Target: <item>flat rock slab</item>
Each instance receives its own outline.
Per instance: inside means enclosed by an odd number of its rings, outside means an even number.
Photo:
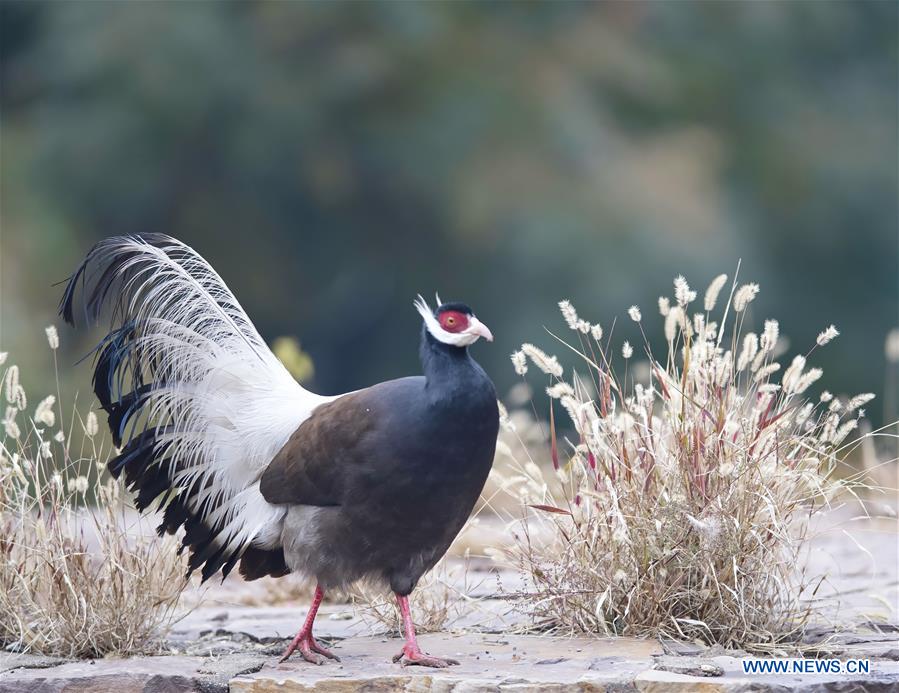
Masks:
[[[468,691],[504,689],[508,687],[524,690],[536,684],[541,688],[549,686],[556,690],[575,684],[585,677],[597,685],[599,690],[622,681],[632,680],[651,663],[653,655],[661,654],[661,647],[653,641],[629,639],[576,639],[547,637],[492,635],[456,635],[433,634],[420,637],[421,648],[428,653],[458,659],[462,664],[441,670],[417,667],[403,667],[390,661],[403,645],[402,640],[381,638],[355,638],[340,643],[332,650],[342,658],[342,663],[326,663],[321,666],[311,665],[300,659],[292,659],[284,664],[270,663],[257,672],[232,679],[231,690],[239,693],[278,691],[348,691],[361,690]]]
[[[21,693],[25,691],[48,693],[182,693],[198,691],[204,693],[227,693],[229,680],[239,674],[259,669],[268,658],[261,655],[238,655],[230,657],[215,658],[173,656],[137,657],[126,659],[103,659],[68,662],[53,666],[45,662],[20,661],[17,668],[8,668],[0,673],[0,693]]]
[[[70,661],[62,658],[47,656],[5,652],[0,651],[0,681],[2,681],[2,674],[7,671],[26,668],[31,669],[38,669],[55,667]]]
[[[473,691],[606,691],[613,693],[721,692],[768,691],[807,693],[822,691],[865,691],[871,693],[899,691],[899,662],[873,658],[868,675],[822,674],[746,675],[739,656],[663,655],[663,647],[654,641],[623,638],[607,639],[477,634],[453,635],[422,635],[421,646],[429,653],[459,658],[461,665],[441,670],[396,665],[391,660],[403,643],[395,638],[357,637],[337,642],[333,649],[343,660],[315,666],[295,657],[281,665],[277,660],[282,644],[243,643],[252,649],[213,656],[167,656],[75,661],[7,654],[0,656],[0,693],[31,691],[42,693],[179,693],[196,690],[201,693],[290,693],[294,691],[432,691],[466,693]]]
[[[334,649],[343,661],[316,666],[294,659],[282,665],[270,660],[257,672],[237,676],[230,681],[230,690],[239,693],[290,693],[296,691],[317,691],[337,693],[360,690],[379,691],[434,691],[462,693],[472,691],[592,691],[662,693],[669,691],[733,693],[750,690],[771,690],[800,692],[861,690],[874,692],[899,690],[899,663],[874,660],[870,674],[744,675],[740,658],[725,656],[692,659],[681,671],[699,674],[673,672],[672,659],[663,657],[660,644],[644,640],[475,635],[432,635],[421,637],[421,646],[429,653],[457,658],[462,665],[440,670],[395,665],[390,662],[402,644],[400,640],[377,638],[354,638],[340,643]]]

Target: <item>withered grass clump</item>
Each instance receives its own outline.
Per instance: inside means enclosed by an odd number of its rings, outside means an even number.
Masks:
[[[843,442],[855,427],[871,394],[844,401],[825,392],[811,400],[806,393],[822,374],[819,368],[806,368],[812,352],[839,335],[833,325],[823,331],[807,354],[796,356],[781,372],[777,321],[767,320],[760,335],[747,330],[746,309],[759,290],[756,284],[733,285],[722,310],[715,312],[716,298],[727,282],[723,275],[712,282],[699,309],[691,307],[697,296],[682,277],[675,279],[675,299],[659,299],[667,348],[657,359],[643,333],[643,312],[631,306],[628,323],[617,330],[644,348],[645,360],[637,362],[631,342],[605,339],[601,326],[581,320],[569,302],[559,304],[566,321],[577,336],[568,345],[585,371],[566,380],[559,360],[528,344],[511,357],[517,373],[525,375],[530,363],[549,376],[551,457],[554,469],[529,461],[519,464],[506,481],[507,488],[531,507],[526,517],[512,525],[515,541],[506,553],[520,569],[527,585],[522,595],[538,625],[563,631],[640,636],[661,636],[760,651],[796,639],[811,615],[808,598],[818,583],[802,570],[809,518],[840,486],[831,473],[846,451]],[[560,431],[573,426],[573,437],[565,439]]]
[[[127,503],[119,483],[102,475],[110,451],[97,440],[98,424],[93,412],[78,424],[79,432],[63,431],[56,396],[47,397],[31,412],[15,365],[0,372],[7,404],[0,434],[0,646],[9,650],[67,657],[89,657],[154,653],[160,650],[167,627],[172,623],[184,580],[185,565],[171,539],[161,541]],[[83,450],[74,457],[69,442],[74,437],[83,437]],[[47,332],[52,349],[58,344],[55,329]],[[7,355],[0,354],[0,367]]]

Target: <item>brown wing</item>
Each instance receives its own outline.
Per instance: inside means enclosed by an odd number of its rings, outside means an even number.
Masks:
[[[368,400],[368,390],[362,390],[317,407],[308,419],[304,421],[274,458],[261,477],[260,492],[269,503],[326,506],[334,506],[342,503],[347,475],[360,459],[356,444],[373,428],[374,419]]]

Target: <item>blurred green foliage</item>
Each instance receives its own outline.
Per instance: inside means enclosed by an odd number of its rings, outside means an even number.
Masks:
[[[276,357],[281,361],[291,375],[298,381],[302,383],[308,382],[314,376],[314,365],[310,356],[302,350],[299,342],[295,337],[281,336],[271,341],[271,348]]]
[[[555,301],[570,297],[585,317],[608,324],[635,302],[648,314],[679,271],[698,289],[743,258],[743,277],[763,284],[753,317],[778,317],[798,348],[812,343],[818,331],[833,321],[844,334],[816,358],[832,391],[884,391],[883,338],[897,320],[897,3],[876,1],[516,3],[310,2],[159,3],[32,2],[4,0],[0,5],[2,114],[1,344],[21,362],[46,362],[34,348],[53,315],[61,281],[98,237],[163,230],[203,252],[230,285],[265,335],[299,334],[315,365],[314,388],[331,394],[416,371],[419,320],[410,303],[417,292],[470,302],[498,340],[475,350],[503,391],[514,379],[506,355],[524,339],[552,345],[541,325],[560,326]],[[90,341],[63,331],[64,354],[74,363]],[[634,338],[620,321],[615,339]],[[87,374],[73,376],[84,391]]]

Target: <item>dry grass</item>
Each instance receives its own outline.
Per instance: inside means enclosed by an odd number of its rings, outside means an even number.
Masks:
[[[539,627],[574,632],[668,637],[761,651],[795,640],[812,615],[809,598],[821,581],[803,571],[809,518],[852,480],[836,481],[833,471],[847,453],[846,439],[857,426],[867,396],[842,401],[825,392],[811,400],[806,394],[822,372],[805,366],[814,351],[835,337],[830,328],[820,334],[816,345],[782,371],[777,362],[781,349],[776,322],[769,320],[760,336],[747,331],[746,308],[758,291],[755,285],[732,286],[727,301],[716,302],[714,281],[701,308],[690,314],[696,294],[678,277],[674,300],[660,299],[667,344],[663,357],[657,359],[643,333],[643,315],[632,307],[623,335],[643,347],[646,361],[635,365],[632,347],[580,319],[567,301],[559,305],[576,338],[566,345],[585,372],[565,379],[560,361],[527,344],[512,358],[517,371],[524,376],[530,363],[549,376],[551,469],[537,465],[529,454],[504,480],[505,489],[532,509],[512,527],[515,542],[503,553],[520,569],[527,586],[521,597]],[[563,427],[574,427],[571,437],[562,437]],[[728,291],[720,277],[716,289]]]
[[[431,571],[423,577],[409,598],[413,619],[419,633],[445,630],[459,619],[473,612],[477,607],[477,600],[470,596],[474,588],[471,583],[467,563],[451,566],[445,558]],[[401,617],[393,595],[382,588],[360,583],[353,588],[350,594],[351,602],[362,621],[372,633],[387,632],[402,633]]]
[[[1,372],[7,404],[0,440],[0,645],[12,650],[68,657],[95,657],[109,654],[124,655],[158,652],[167,628],[172,622],[184,581],[185,561],[176,554],[174,539],[160,540],[129,506],[119,483],[102,475],[110,450],[98,442],[96,417],[92,414],[64,431],[57,397],[46,397],[31,413],[15,365]],[[76,456],[69,442],[74,438],[83,438],[82,449]],[[57,344],[54,332],[47,333],[52,348]],[[7,357],[0,355],[0,367]]]

